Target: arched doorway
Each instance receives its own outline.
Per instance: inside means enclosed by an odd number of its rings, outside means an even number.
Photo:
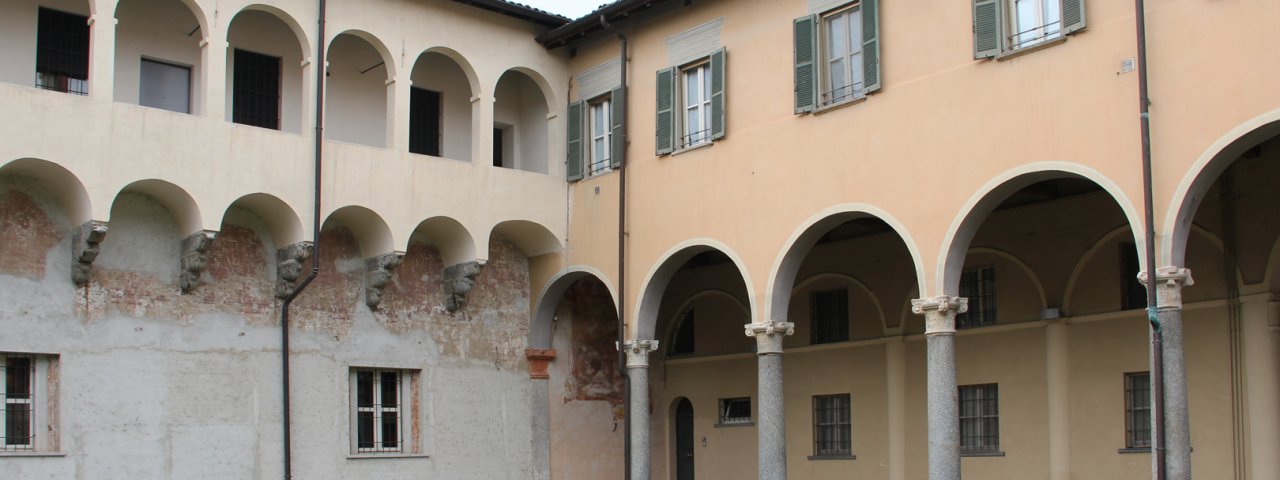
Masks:
[[[687,398],[682,397],[677,399],[672,418],[672,429],[673,435],[675,480],[695,480],[695,457],[694,412],[692,404]]]

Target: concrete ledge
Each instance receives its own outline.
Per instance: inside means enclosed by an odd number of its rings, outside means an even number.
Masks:
[[[1117,453],[1122,454],[1151,454],[1151,447],[1142,447],[1130,448],[1126,448],[1121,448],[1117,450]]]
[[[817,460],[855,460],[857,455],[814,455],[812,456],[808,456],[807,459],[812,461]]]
[[[68,453],[62,452],[0,452],[0,459],[9,458],[51,458],[66,457]]]
[[[425,454],[352,454],[346,456],[347,460],[363,460],[384,459],[388,460],[403,459],[428,459],[432,456]]]

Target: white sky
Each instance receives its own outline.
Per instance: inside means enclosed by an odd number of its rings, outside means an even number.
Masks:
[[[578,18],[589,13],[604,4],[611,3],[611,0],[513,0],[519,3],[523,3],[547,11],[574,19]]]

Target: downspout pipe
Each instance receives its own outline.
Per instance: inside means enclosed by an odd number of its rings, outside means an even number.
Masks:
[[[1153,194],[1148,81],[1144,0],[1135,0],[1136,16],[1137,48],[1136,68],[1138,75],[1139,101],[1145,225],[1146,288],[1151,338],[1151,376],[1153,428],[1152,434],[1153,476],[1154,480],[1164,480],[1166,475],[1164,426],[1165,420],[1162,329],[1157,312],[1158,308],[1156,270]]]
[[[620,41],[620,72],[619,87],[623,93],[620,105],[613,105],[613,109],[618,109],[622,118],[621,137],[612,140],[622,142],[623,147],[617,150],[621,153],[618,158],[619,182],[618,240],[618,288],[619,292],[618,305],[618,370],[624,382],[624,480],[631,480],[632,445],[631,440],[631,379],[627,369],[626,358],[624,351],[626,339],[625,305],[626,293],[626,217],[626,179],[627,125],[627,105],[629,101],[629,94],[627,90],[627,66],[628,42],[627,37],[609,24],[604,13],[598,18],[603,29],[612,31]]]
[[[290,307],[292,303],[309,284],[318,276],[320,269],[320,245],[322,177],[324,108],[326,58],[325,37],[326,13],[326,0],[318,0],[318,16],[317,61],[313,63],[316,67],[315,128],[314,148],[313,244],[311,255],[312,267],[309,273],[288,295],[282,302],[281,313],[282,413],[283,448],[283,480],[292,480],[290,387],[290,352],[289,329]]]

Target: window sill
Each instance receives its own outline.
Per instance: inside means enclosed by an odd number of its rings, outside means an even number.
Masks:
[[[851,455],[818,455],[808,456],[807,459],[811,461],[820,460],[856,460],[856,455],[849,454]]]
[[[752,422],[743,422],[741,423],[718,423],[713,426],[716,428],[722,428],[745,427],[754,427],[756,423]]]
[[[963,457],[1004,457],[1006,452],[1000,451],[978,452],[964,452],[962,451],[960,455]]]
[[[1046,48],[1066,42],[1067,36],[1063,35],[1056,38],[1048,40],[1029,46],[1003,52],[996,56],[994,60],[999,61],[1003,61],[1011,59],[1030,53]]]
[[[409,454],[389,453],[385,454],[369,453],[363,453],[359,454],[350,454],[345,457],[349,460],[360,460],[383,459],[424,459],[431,458],[430,455],[424,454]]]
[[[61,457],[66,457],[68,453],[62,452],[0,452],[0,458],[38,458]]]
[[[683,148],[672,151],[669,155],[673,157],[684,153],[693,151],[709,147],[714,144],[714,140],[712,140],[689,146],[683,147]]]
[[[1121,448],[1117,450],[1117,454],[1150,454],[1151,452],[1150,447],[1127,447],[1125,448]]]
[[[812,112],[813,115],[821,115],[831,111],[837,110],[842,108],[848,106],[865,102],[867,99],[868,95],[864,94],[860,96],[825,105],[814,109]]]

